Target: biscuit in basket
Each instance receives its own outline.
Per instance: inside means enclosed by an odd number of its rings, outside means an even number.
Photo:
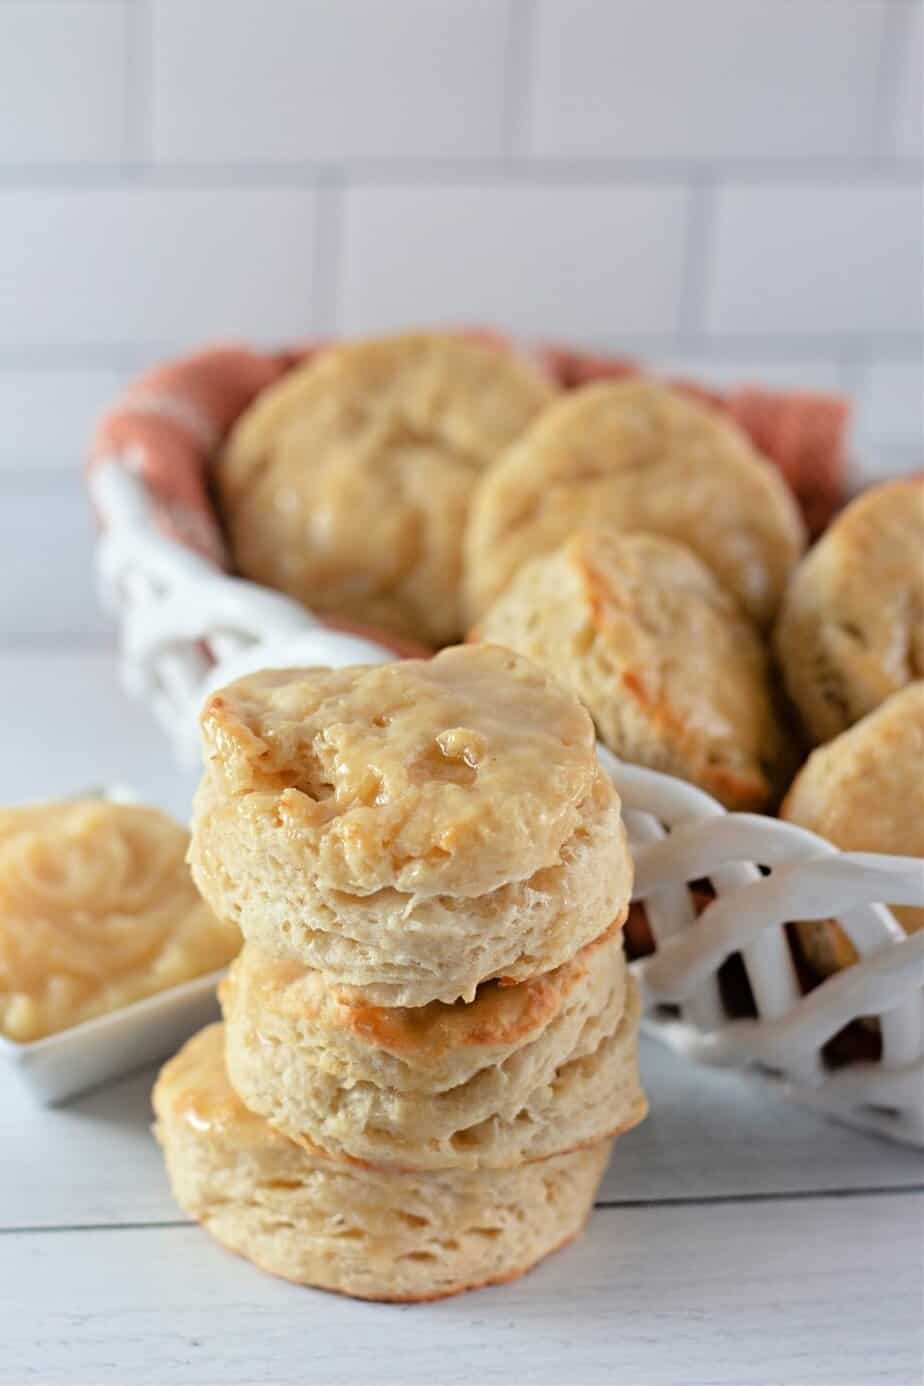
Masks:
[[[291,1142],[241,1103],[228,1083],[224,1065],[222,1026],[215,1025],[199,1033],[163,1068],[154,1091],[156,1133],[165,1151],[172,1187],[179,1203],[222,1244],[280,1277],[365,1299],[408,1301],[434,1299],[516,1277],[581,1232],[608,1159],[610,1142],[517,1168],[484,1173],[456,1170],[422,1174],[372,1168]]]
[[[885,483],[867,490],[848,506],[813,547],[794,574],[781,613],[774,639],[789,693],[799,711],[807,733],[816,745],[835,737],[912,680],[924,677],[924,480],[910,479]]]
[[[288,593],[318,612],[337,614],[430,644],[445,644],[461,635],[461,546],[470,497],[478,476],[557,393],[551,381],[508,349],[457,334],[420,332],[348,344],[327,351],[265,391],[238,421],[214,469],[217,494],[238,569],[249,578]]]
[[[174,985],[223,967],[238,950],[241,939],[236,927],[215,917],[197,893],[184,859],[189,839],[184,829],[157,808],[92,799],[77,799],[0,809],[0,1033],[17,1042],[29,1042],[122,1007]]]
[[[757,453],[744,433],[717,412],[651,380],[630,380],[584,386],[560,398],[541,414],[482,479],[473,499],[466,542],[466,587],[469,619],[478,620],[528,559],[555,549],[576,529],[594,525],[659,534],[690,546],[762,628],[772,621],[789,575],[804,546],[804,528],[795,501],[775,467]]]
[[[218,913],[235,921],[265,952],[325,969],[333,982],[371,988],[367,999],[393,1006],[472,997],[478,983],[493,976],[526,977],[555,967],[625,914],[631,887],[631,868],[615,790],[596,763],[592,722],[575,698],[535,665],[512,652],[486,645],[450,649],[428,661],[405,661],[369,668],[277,671],[246,677],[209,699],[201,717],[207,769],[196,798],[190,861],[197,884]]]
[[[470,637],[505,645],[535,660],[574,692],[590,711],[603,742],[621,759],[686,779],[715,796],[730,809],[763,810],[772,796],[788,749],[774,708],[764,647],[752,623],[691,549],[659,536],[598,529],[575,532],[559,549],[525,563]]]
[[[924,682],[918,681],[888,698],[882,705],[828,744],[815,750],[795,779],[783,803],[780,817],[815,832],[845,851],[879,852],[924,858]],[[803,921],[796,926],[805,957],[818,975],[826,976],[856,961],[856,952],[843,930],[833,920]],[[924,909],[897,905],[892,911],[908,933],[924,929]]]
[[[242,1100],[290,1137],[375,1164],[411,1169],[504,1167],[590,1144],[639,1123],[646,1109],[637,1074],[638,1007],[634,984],[628,981],[619,928],[614,928],[553,972],[517,984],[485,983],[470,1004],[435,1004],[413,1009],[374,1007],[358,993],[331,985],[322,973],[265,957],[248,944],[221,990],[229,1078]]]

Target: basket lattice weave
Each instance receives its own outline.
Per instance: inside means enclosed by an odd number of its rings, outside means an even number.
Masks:
[[[709,796],[680,780],[619,762],[602,746],[599,755],[620,792],[636,865],[635,899],[644,902],[655,951],[631,964],[642,987],[648,1028],[677,1050],[700,1062],[748,1068],[792,1096],[851,1124],[924,1147],[924,932],[907,938],[886,905],[924,905],[924,861],[841,851],[795,825],[755,815],[728,813]],[[97,555],[103,596],[121,627],[123,679],[130,692],[148,701],[184,761],[197,759],[197,712],[207,691],[256,668],[385,661],[394,653],[367,639],[326,628],[296,602],[226,573],[160,530],[148,488],[118,456],[94,470],[91,488],[104,528]],[[860,960],[803,995],[786,932],[786,920],[836,918],[856,948]],[[881,1033],[881,1056],[829,1069],[821,1053],[828,1040],[862,1017],[876,1017]],[[722,963],[737,953],[743,961],[757,1014],[742,1017],[728,1010],[718,978]],[[708,881],[715,898],[698,915],[692,884]]]

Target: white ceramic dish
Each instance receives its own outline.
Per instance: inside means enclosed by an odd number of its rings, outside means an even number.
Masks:
[[[142,1066],[168,1057],[195,1031],[219,1017],[216,987],[224,972],[220,970],[163,991],[114,1011],[28,1043],[18,1043],[0,1037],[0,1081],[6,1093],[15,1090],[43,1106],[60,1102]]]
[[[215,988],[225,974],[223,968],[169,988],[108,1013],[24,1044],[0,1036],[0,1091],[5,1095],[15,1092],[41,1105],[56,1104],[147,1064],[167,1058],[198,1029],[220,1017]],[[120,803],[138,803],[138,795],[129,786],[113,785],[83,790],[79,798],[98,798]]]

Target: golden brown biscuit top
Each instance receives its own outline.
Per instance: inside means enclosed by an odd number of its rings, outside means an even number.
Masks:
[[[661,536],[595,529],[576,531],[559,550],[525,564],[471,636],[507,644],[550,669],[579,694],[595,718],[601,737],[619,756],[645,764],[644,751],[657,752],[654,766],[692,779],[733,807],[761,809],[771,794],[770,774],[777,768],[785,750],[769,691],[766,654],[756,629],[693,551]],[[642,721],[648,742],[633,741],[625,715],[627,708]]]
[[[347,1031],[364,1043],[399,1057],[420,1054],[434,1060],[461,1050],[525,1044],[560,1013],[569,995],[595,969],[611,970],[615,959],[622,957],[621,919],[569,960],[552,971],[517,983],[506,983],[503,979],[481,983],[472,1002],[445,1003],[437,1001],[418,1007],[384,1007],[371,1004],[354,988],[330,985],[323,972],[289,961],[270,959],[247,944],[221,989],[224,996],[241,987],[246,1010],[259,1031],[261,1014],[268,1012],[295,1021],[307,1021],[323,1031]]]
[[[344,343],[288,373],[278,384],[263,392],[238,421],[221,462],[222,486],[232,494],[246,485],[266,462],[266,444],[296,442],[293,434],[316,426],[323,442],[353,440],[364,453],[374,453],[381,462],[403,427],[408,444],[441,443],[462,466],[479,470],[494,461],[497,449],[509,442],[535,412],[559,392],[550,380],[508,349],[455,333],[418,331]]]
[[[650,379],[582,386],[557,400],[510,446],[476,491],[469,524],[466,578],[472,615],[478,616],[526,559],[554,548],[576,528],[606,524],[625,530],[649,531],[688,544],[761,625],[771,620],[790,572],[804,546],[804,528],[794,500],[777,471],[755,451],[743,431],[708,408]]]
[[[803,712],[816,739],[827,739],[910,681],[924,677],[924,481],[911,479],[884,483],[861,494],[839,515],[797,569],[785,600],[776,638],[784,661],[798,666],[804,658],[808,667],[795,681],[801,685],[806,679],[818,689]]]
[[[781,816],[822,836],[844,850],[880,852],[924,857],[924,681],[916,681],[887,699],[878,708],[830,742],[814,751],[795,779],[782,805]],[[915,912],[924,924],[924,909]]]
[[[156,808],[91,800],[77,800],[0,809],[0,1030],[23,1043],[224,965],[240,947],[237,930],[216,920],[198,894],[185,862],[189,834]]]
[[[282,832],[302,837],[318,872],[329,886],[364,895],[389,885],[408,893],[478,895],[552,864],[577,823],[578,808],[597,778],[593,724],[577,700],[530,662],[497,646],[450,648],[429,661],[407,661],[351,669],[266,671],[242,679],[208,699],[201,717],[206,765],[227,795],[250,799],[244,810],[271,813]]]

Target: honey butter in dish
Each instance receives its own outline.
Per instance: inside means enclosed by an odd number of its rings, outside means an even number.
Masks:
[[[0,1057],[3,1077],[25,1083],[42,1102],[57,1100],[168,1053],[213,1011],[216,977],[240,948],[237,926],[219,921],[198,894],[185,861],[188,832],[161,810],[147,805],[88,797],[0,809]]]

